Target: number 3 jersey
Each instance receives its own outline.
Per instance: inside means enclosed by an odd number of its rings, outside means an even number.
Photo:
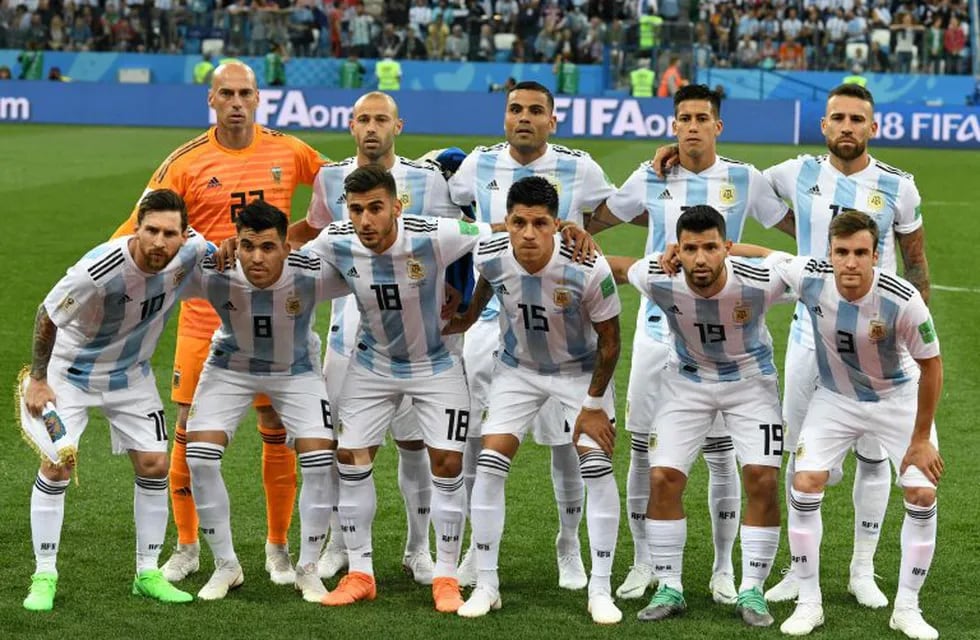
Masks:
[[[360,320],[352,356],[361,365],[378,375],[401,378],[428,377],[449,369],[459,363],[459,356],[449,352],[442,330],[441,310],[445,303],[445,268],[463,255],[472,251],[478,242],[491,234],[489,225],[468,223],[462,220],[403,215],[397,218],[397,237],[393,245],[380,254],[363,246],[350,221],[332,223],[305,247],[334,266],[346,281],[356,299]]]
[[[207,253],[215,248],[190,229],[188,239],[168,265],[158,273],[147,273],[138,268],[128,247],[130,236],[114,239],[93,249],[71,268],[49,293],[43,303],[49,317],[58,328],[49,369],[63,376],[74,386],[87,391],[113,391],[128,388],[150,373],[150,360],[160,336],[177,300],[186,296],[188,277]]]
[[[313,329],[316,305],[325,300],[348,294],[350,290],[337,271],[314,254],[303,251],[293,251],[287,256],[280,279],[266,288],[258,288],[248,282],[239,262],[224,271],[216,270],[213,258],[207,259],[193,276],[186,294],[208,300],[222,322],[213,335],[208,364],[229,370],[256,375],[294,375],[320,370],[320,341]]]
[[[790,202],[796,218],[797,255],[824,258],[829,255],[829,226],[832,218],[846,208],[859,210],[874,218],[879,228],[878,265],[885,271],[896,273],[897,265],[894,233],[909,234],[922,227],[920,207],[921,198],[911,175],[871,158],[866,168],[854,174],[844,175],[832,165],[828,156],[802,155],[765,170],[764,174],[780,197]],[[791,340],[812,348],[814,340],[803,307],[798,307],[791,332]]]
[[[774,265],[774,269],[798,296],[808,312],[804,320],[818,337],[815,346],[820,385],[831,391],[862,401],[877,401],[907,383],[917,380],[917,365],[912,359],[927,359],[940,355],[939,343],[930,314],[921,296],[910,283],[899,277],[876,268],[871,289],[865,296],[853,302],[847,302],[838,292],[831,263],[804,256],[785,260]]]
[[[786,285],[770,266],[773,262],[790,258],[789,254],[773,253],[762,265],[729,258],[723,263],[728,277],[722,290],[710,298],[704,298],[690,289],[683,274],[671,276],[665,273],[659,265],[660,253],[655,253],[637,261],[629,270],[629,281],[646,297],[654,301],[663,311],[671,330],[669,365],[686,378],[695,381],[734,381],[761,375],[775,374],[771,337],[764,319],[766,311],[786,293]]]
[[[499,360],[510,367],[522,367],[544,374],[592,372],[596,362],[597,338],[593,323],[603,322],[619,315],[621,306],[611,271],[606,259],[600,255],[593,261],[578,264],[572,260],[572,247],[562,244],[561,235],[554,235],[554,248],[550,261],[538,272],[530,275],[515,258],[509,236],[503,235],[481,243],[476,250],[475,268],[489,282],[500,305],[501,347],[498,353]]]

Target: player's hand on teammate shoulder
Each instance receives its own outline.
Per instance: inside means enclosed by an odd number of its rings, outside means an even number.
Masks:
[[[672,144],[659,147],[656,152],[654,157],[650,162],[651,167],[660,178],[664,178],[667,172],[679,163],[679,150],[677,144]]]
[[[936,447],[927,439],[912,440],[902,461],[900,472],[904,473],[909,466],[914,466],[920,470],[931,483],[938,484],[944,471],[944,462]]]
[[[237,236],[231,236],[222,242],[217,251],[215,258],[216,269],[220,272],[233,266],[235,262],[237,249]]]
[[[597,255],[601,255],[601,249],[592,236],[584,229],[572,221],[565,220],[560,222],[559,229],[564,242],[573,247],[572,259],[576,262],[594,261]]]
[[[673,276],[677,274],[680,270],[680,261],[678,255],[677,243],[669,243],[666,247],[659,260],[659,264],[666,274]]]

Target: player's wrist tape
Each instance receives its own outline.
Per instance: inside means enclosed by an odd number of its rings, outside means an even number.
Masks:
[[[582,408],[590,410],[599,410],[603,409],[603,399],[600,397],[594,397],[590,395],[586,395],[586,396],[582,403]]]

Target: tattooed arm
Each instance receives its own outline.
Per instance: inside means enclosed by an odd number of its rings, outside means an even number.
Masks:
[[[619,317],[616,316],[607,320],[592,324],[598,334],[597,361],[593,372],[585,402],[594,402],[604,396],[614,373],[619,357],[621,345]],[[580,435],[584,434],[590,437],[607,455],[612,456],[615,440],[615,430],[611,423],[610,418],[602,408],[592,408],[584,405],[576,420],[573,438],[573,442],[577,444]]]
[[[57,327],[50,318],[43,304],[37,310],[33,339],[33,354],[29,382],[25,392],[25,402],[30,413],[36,417],[40,416],[46,403],[55,401],[55,394],[47,382],[47,371],[57,333]]]
[[[895,234],[901,252],[904,266],[903,276],[918,289],[924,301],[928,304],[930,295],[930,285],[928,263],[925,252],[924,228],[920,227],[913,232],[906,234]]]
[[[477,320],[493,295],[493,290],[487,280],[480,276],[474,288],[471,299],[466,311],[462,314],[455,314],[445,326],[441,333],[445,334],[462,333],[469,329]]]

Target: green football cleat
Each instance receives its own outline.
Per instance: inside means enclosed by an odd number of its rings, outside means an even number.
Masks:
[[[759,587],[752,587],[754,588],[744,590],[739,593],[737,599],[736,611],[747,625],[755,627],[767,627],[772,625],[774,620],[768,609],[763,593]]]
[[[187,603],[193,600],[192,594],[179,590],[165,579],[161,570],[155,569],[141,571],[134,580],[132,588],[133,595],[151,598],[164,603]]]
[[[682,593],[661,583],[647,607],[638,612],[637,618],[642,621],[657,621],[683,614],[686,609],[686,603]]]
[[[38,573],[33,575],[29,593],[23,602],[24,609],[35,611],[49,611],[53,609],[54,599],[56,591],[58,576],[54,573]]]

